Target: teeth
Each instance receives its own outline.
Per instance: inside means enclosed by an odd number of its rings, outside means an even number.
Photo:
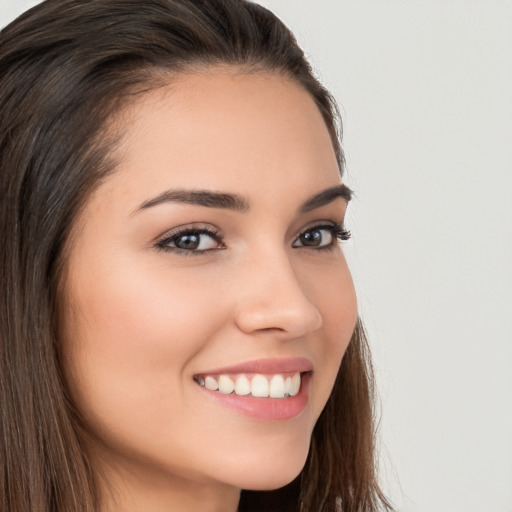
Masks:
[[[218,385],[219,383],[219,390],[220,392],[225,394],[229,394],[233,392],[235,388],[235,383],[228,376],[224,375],[220,375]]]
[[[276,375],[272,377],[270,383],[269,396],[272,398],[284,398],[285,394],[285,385],[284,378],[280,375]]]
[[[218,388],[218,384],[216,380],[213,377],[207,376],[204,381],[204,385],[207,389],[212,390],[217,390]]]
[[[290,390],[292,378],[291,377],[287,377],[285,380],[285,384],[284,389],[286,395],[288,395],[290,394]]]
[[[242,375],[237,378],[235,388],[235,393],[238,395],[242,396],[247,395],[251,393],[251,384],[250,382],[245,375]]]
[[[202,377],[198,376],[194,378],[199,385],[213,391],[218,391],[224,394],[229,394],[233,393],[237,395],[244,396],[251,394],[252,396],[260,398],[268,397],[273,398],[284,398],[297,395],[300,389],[301,383],[301,377],[300,373],[296,373],[292,376],[283,377],[280,373],[272,376],[266,376],[259,374],[254,375],[251,380],[245,375],[239,375],[235,379],[223,374],[218,376],[218,379],[211,376]]]
[[[255,397],[267,397],[269,394],[269,383],[267,379],[262,375],[255,375],[252,380],[251,385],[251,394]]]
[[[301,374],[295,374],[292,379],[291,381],[290,390],[289,392],[290,396],[296,396],[299,391],[301,382],[300,375]]]

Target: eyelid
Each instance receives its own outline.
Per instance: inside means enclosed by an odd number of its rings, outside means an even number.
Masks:
[[[153,244],[156,249],[164,251],[187,255],[196,255],[208,253],[222,249],[226,249],[224,242],[225,235],[218,227],[203,223],[193,223],[175,227],[169,230],[157,238]],[[345,229],[342,222],[340,223],[330,220],[322,220],[313,222],[302,229],[295,237],[292,243],[292,247],[297,248],[303,248],[315,250],[327,249],[334,246],[338,240],[346,240],[350,238],[350,232]],[[199,250],[195,249],[186,249],[170,244],[184,235],[207,235],[222,247],[208,248]],[[312,230],[326,230],[330,231],[333,238],[331,243],[325,245],[315,246],[310,246],[303,244],[295,245],[302,235]]]
[[[312,223],[301,230],[294,239],[292,246],[296,248],[308,248],[314,250],[328,249],[334,246],[336,241],[344,241],[350,239],[351,235],[350,231],[346,230],[343,222],[327,221],[317,221],[316,223]],[[294,245],[301,236],[309,231],[313,231],[316,230],[330,230],[333,237],[332,243],[322,246]]]
[[[344,225],[344,221],[338,222],[331,220],[318,220],[320,221],[315,221],[307,225],[299,231],[295,238],[299,237],[306,232],[311,230],[318,229],[335,229],[339,231],[345,231]]]
[[[175,227],[169,230],[155,240],[154,247],[159,250],[174,252],[179,252],[189,254],[199,254],[206,253],[212,250],[217,250],[221,249],[192,250],[183,249],[175,246],[168,245],[175,239],[188,234],[204,234],[209,236],[224,248],[226,247],[223,242],[224,236],[221,230],[215,226],[202,223],[193,223]]]

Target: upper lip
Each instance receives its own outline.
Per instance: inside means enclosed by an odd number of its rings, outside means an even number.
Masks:
[[[283,373],[301,373],[314,370],[312,362],[308,359],[300,357],[294,358],[271,358],[261,359],[244,362],[230,366],[208,370],[200,373],[202,375],[224,374],[247,373],[272,374]]]

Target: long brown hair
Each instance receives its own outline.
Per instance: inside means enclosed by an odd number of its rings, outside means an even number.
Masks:
[[[342,174],[345,163],[340,143],[341,129],[336,103],[315,77],[293,35],[269,10],[244,0],[47,0],[18,18],[0,33],[0,331],[1,371],[0,375],[1,441],[0,509],[4,512],[93,512],[101,506],[95,475],[83,446],[83,425],[70,400],[61,371],[56,325],[59,308],[59,290],[66,249],[76,215],[93,190],[116,165],[109,157],[117,140],[107,129],[108,122],[135,95],[154,88],[196,66],[227,64],[248,72],[270,70],[296,80],[314,98],[329,130]],[[242,492],[240,511],[365,512],[389,509],[376,481],[372,373],[364,331],[359,322],[343,360],[331,397],[314,430],[307,465],[296,480],[281,490]]]

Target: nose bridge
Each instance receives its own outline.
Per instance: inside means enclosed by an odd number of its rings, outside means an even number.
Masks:
[[[245,278],[241,280],[242,294],[238,309],[237,320],[238,326],[246,333],[271,329],[291,338],[300,336],[319,329],[322,324],[322,318],[320,312],[307,296],[293,266],[292,262],[284,247],[280,249],[271,249],[267,247],[251,257],[244,270]]]

